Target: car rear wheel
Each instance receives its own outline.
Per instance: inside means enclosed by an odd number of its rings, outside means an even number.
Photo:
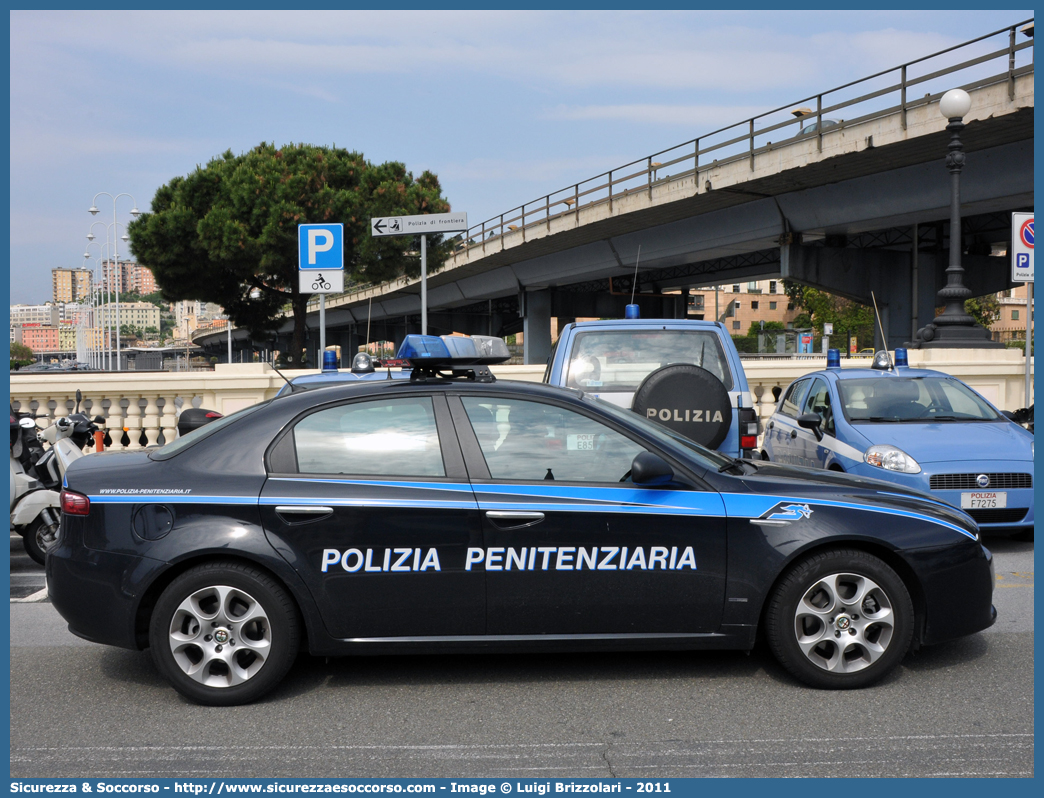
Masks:
[[[27,554],[36,562],[42,566],[45,562],[46,554],[56,545],[59,533],[59,521],[55,520],[50,510],[45,510],[30,524],[23,537],[23,546]]]
[[[766,618],[766,632],[770,648],[783,667],[800,680],[814,687],[836,689],[864,687],[881,679],[898,665],[909,649],[914,630],[914,610],[909,591],[894,570],[878,558],[858,550],[835,550],[812,555],[794,565],[776,588],[769,601]]]
[[[192,700],[205,705],[225,706],[249,703],[273,689],[283,678],[293,663],[299,648],[299,623],[295,605],[286,591],[269,576],[246,564],[214,562],[196,566],[177,577],[162,593],[150,620],[150,646],[154,664],[178,692]]]

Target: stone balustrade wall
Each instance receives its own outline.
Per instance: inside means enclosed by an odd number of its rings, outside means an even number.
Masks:
[[[127,372],[108,374],[87,372],[29,373],[11,372],[11,400],[15,408],[51,418],[69,413],[74,407],[77,388],[83,395],[82,411],[104,417],[112,449],[137,449],[175,439],[177,415],[186,407],[204,407],[226,415],[274,396],[285,383],[269,364],[247,364],[218,364],[213,372]],[[1013,410],[1024,407],[1024,360],[1020,350],[930,350],[910,352],[910,366],[936,369],[959,378],[1000,409]],[[799,376],[825,367],[824,357],[794,359],[783,357],[744,360],[744,368],[756,409],[763,421],[774,412],[773,386],[783,390]],[[540,382],[545,366],[522,366],[493,366],[492,371],[500,378]],[[842,368],[870,366],[870,359],[842,359]],[[287,375],[293,377],[317,371],[296,370]]]

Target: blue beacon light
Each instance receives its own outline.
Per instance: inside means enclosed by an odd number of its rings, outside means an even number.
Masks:
[[[331,350],[324,350],[322,362],[322,372],[338,371],[337,356],[335,351]]]
[[[895,367],[909,367],[908,358],[908,353],[906,348],[896,348],[894,352],[895,355],[894,360]]]
[[[640,313],[638,304],[629,304],[625,306],[624,319],[640,319]]]
[[[826,367],[829,369],[840,369],[840,353],[838,349],[830,348],[827,353],[827,363]]]

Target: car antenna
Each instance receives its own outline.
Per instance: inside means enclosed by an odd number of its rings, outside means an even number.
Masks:
[[[631,295],[630,302],[633,305],[635,289],[637,284],[637,280],[638,266],[640,258],[640,252],[641,246],[639,243],[636,259],[636,264],[634,278],[632,282],[632,291]]]
[[[276,366],[273,358],[273,362],[269,364],[276,372],[287,384],[290,388],[291,393],[298,389]],[[256,345],[252,347],[254,352],[260,355],[261,349]]]
[[[895,370],[891,355],[888,349],[887,342],[877,305],[875,296],[873,291],[871,291],[871,295],[878,327],[881,334],[884,350],[888,359],[890,372]]]

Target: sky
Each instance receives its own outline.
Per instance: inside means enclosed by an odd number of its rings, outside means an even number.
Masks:
[[[10,162],[10,302],[40,303],[51,299],[51,268],[81,268],[86,251],[96,260],[101,247],[86,244],[92,223],[98,239],[113,220],[113,201],[99,192],[117,195],[116,222],[123,228],[134,205],[146,212],[158,187],[230,149],[239,154],[262,142],[326,144],[360,152],[371,162],[400,161],[414,174],[435,171],[454,212],[465,211],[472,225],[564,187],[734,123],[1030,18],[1031,11],[734,11],[295,11],[65,11],[11,11]],[[94,203],[102,210],[95,218],[86,211]]]

